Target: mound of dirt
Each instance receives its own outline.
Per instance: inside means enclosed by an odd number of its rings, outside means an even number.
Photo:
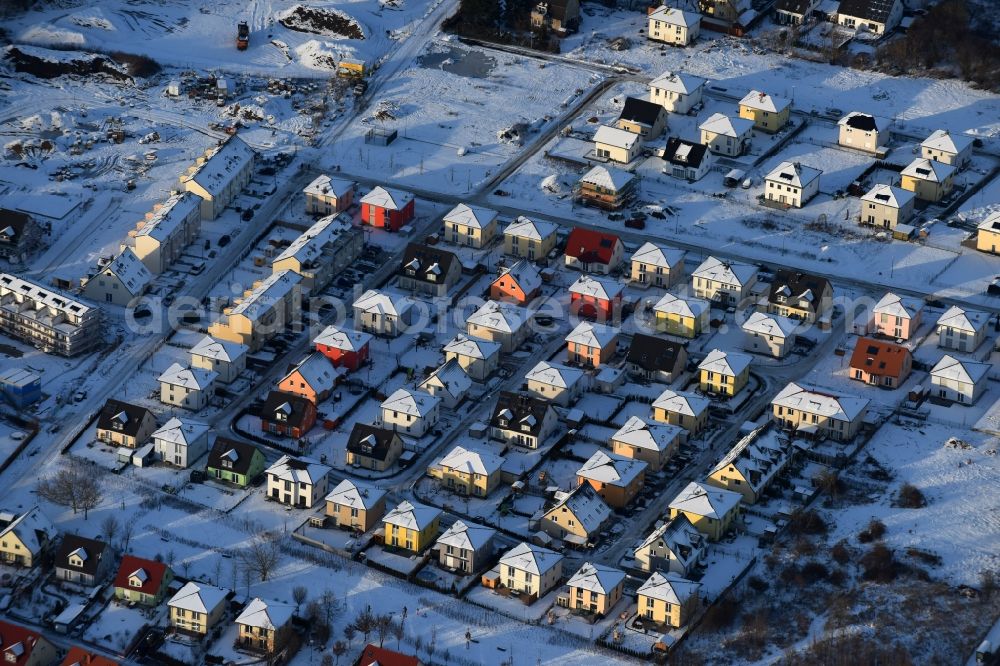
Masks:
[[[67,52],[21,46],[10,46],[6,49],[5,58],[13,64],[16,71],[30,74],[39,78],[50,79],[66,75],[89,76],[102,74],[118,81],[127,82],[133,80],[122,68],[111,59],[102,55],[82,52]]]
[[[365,36],[363,28],[357,20],[345,13],[335,9],[322,9],[297,5],[282,15],[279,19],[279,23],[290,30],[335,38],[364,40]]]

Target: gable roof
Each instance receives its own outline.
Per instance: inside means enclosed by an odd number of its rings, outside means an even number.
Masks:
[[[717,373],[730,376],[737,376],[750,366],[753,360],[750,355],[734,352],[730,352],[717,349],[713,349],[703,360],[698,366],[699,370]]]
[[[288,455],[284,455],[268,468],[265,473],[284,481],[314,485],[325,479],[331,470],[331,468],[317,460],[306,457],[292,457]]]
[[[208,456],[207,468],[223,469],[223,459],[231,463],[226,469],[238,474],[245,475],[249,473],[251,464],[256,453],[263,459],[263,455],[257,447],[251,444],[223,437],[217,437]]]
[[[350,479],[344,479],[325,496],[325,501],[355,509],[364,510],[369,510],[376,506],[387,494],[386,490],[375,485]]]
[[[682,605],[695,595],[702,584],[688,580],[673,572],[665,573],[655,572],[637,589],[637,594],[662,601],[674,605]]]
[[[850,364],[851,369],[859,369],[874,375],[881,376],[900,377],[906,362],[911,356],[909,349],[892,343],[864,337],[860,337],[857,342],[853,351]]]
[[[630,150],[640,141],[641,137],[637,134],[611,126],[603,125],[596,130],[593,139],[596,144],[603,144],[622,149]]]
[[[497,530],[474,523],[466,523],[462,520],[458,520],[445,531],[437,541],[439,545],[449,546],[475,551],[487,545],[495,536]]]
[[[141,295],[152,280],[152,274],[130,247],[126,247],[108,264],[101,269],[100,273],[106,275],[114,275],[129,292],[133,296]]]
[[[525,381],[533,381],[563,389],[569,389],[576,385],[584,377],[584,372],[580,369],[556,363],[550,363],[546,361],[541,361],[525,374]]]
[[[253,287],[249,294],[242,298],[238,304],[230,310],[230,315],[241,315],[252,321],[256,321],[263,315],[272,311],[276,303],[283,301],[288,294],[292,293],[302,280],[300,275],[286,268],[272,274]]]
[[[671,389],[666,389],[652,402],[652,407],[663,409],[667,411],[689,416],[698,416],[706,411],[710,404],[710,400],[706,398],[691,393],[675,391]]]
[[[312,402],[301,396],[280,391],[270,391],[260,410],[260,418],[267,421],[277,422],[276,416],[279,411],[286,417],[279,420],[293,428],[302,427],[305,423],[307,415],[314,411],[315,407]]]
[[[491,426],[506,430],[517,430],[524,433],[523,427],[527,425],[527,432],[532,436],[539,436],[546,417],[552,408],[548,402],[534,396],[502,391],[499,396],[490,421]],[[507,425],[501,425],[500,420],[505,420]]]
[[[373,339],[372,335],[366,332],[343,328],[333,325],[328,325],[313,341],[313,345],[319,345],[348,352],[356,352],[362,350]]]
[[[166,242],[188,219],[200,214],[200,206],[202,199],[194,193],[185,191],[170,196],[161,204],[156,204],[153,211],[147,214],[142,226],[136,230],[136,236],[148,236],[162,243]]]
[[[62,538],[54,559],[55,567],[72,569],[90,575],[96,575],[105,559],[112,557],[106,543],[97,539],[92,539],[74,534],[65,534]],[[70,566],[69,557],[75,553],[83,563],[79,566]]]
[[[453,253],[437,247],[414,243],[408,243],[400,263],[399,274],[418,281],[435,284],[441,284],[442,277],[448,275],[455,268],[460,268],[459,260]]]
[[[102,408],[98,418],[97,426],[98,430],[109,430],[122,433],[127,436],[132,437],[136,436],[143,421],[148,416],[152,417],[153,413],[149,409],[114,399],[108,399]],[[155,416],[152,421],[155,425]]]
[[[319,196],[334,196],[339,197],[354,187],[355,183],[346,179],[332,178],[324,173],[318,176],[303,189],[303,193]]]
[[[899,209],[906,205],[915,198],[915,194],[911,191],[885,184],[876,184],[862,197],[862,201],[866,201],[889,206],[894,208]]]
[[[930,377],[939,379],[955,381],[974,385],[984,379],[992,368],[993,365],[965,360],[960,360],[946,354],[930,371]]]
[[[226,340],[217,340],[207,335],[199,340],[190,350],[191,356],[199,356],[213,360],[217,360],[231,363],[243,356],[245,356],[249,349],[246,345]]]
[[[173,417],[152,434],[152,439],[183,446],[190,446],[207,434],[212,427],[208,424],[189,420],[183,421],[177,417]]]
[[[686,95],[690,95],[705,85],[706,79],[680,72],[673,72],[667,71],[653,79],[649,84],[650,88],[655,88]]]
[[[172,607],[199,613],[209,614],[222,603],[224,602],[228,594],[226,590],[199,582],[189,581],[168,601],[168,607]]]
[[[772,401],[772,405],[780,406],[843,421],[852,421],[862,414],[870,402],[868,399],[848,396],[840,396],[829,393],[808,389],[794,382],[789,382]]]
[[[389,453],[392,443],[400,437],[394,430],[382,428],[373,425],[357,422],[353,427],[349,436],[346,448],[350,453],[381,461],[385,461]]]
[[[637,97],[627,96],[624,104],[619,116],[619,120],[624,120],[652,127],[666,112],[663,106]]]
[[[60,664],[60,666],[119,666],[119,662],[114,661],[96,653],[89,652],[81,646],[71,646],[68,652]]]
[[[354,666],[421,666],[418,657],[394,651],[387,648],[367,644]]]
[[[504,234],[514,236],[540,241],[544,239],[548,238],[556,233],[557,229],[555,225],[550,223],[531,220],[524,216],[517,216],[504,230]]]
[[[766,179],[767,180],[797,187],[804,188],[820,177],[823,171],[797,162],[784,161],[767,174]]]
[[[705,539],[703,534],[697,530],[685,514],[679,513],[678,515],[651,532],[644,540],[636,550],[636,552],[653,545],[662,540],[664,547],[669,549],[686,570],[697,558],[700,552],[704,551]]]
[[[953,134],[945,129],[938,129],[920,144],[922,148],[930,149],[948,153],[957,154],[969,148],[973,143],[973,138],[962,134]]]
[[[771,96],[764,92],[756,90],[751,90],[739,103],[740,105],[763,111],[774,113],[778,113],[782,111],[790,105],[792,101],[779,97]]]
[[[29,551],[33,556],[37,556],[47,544],[52,542],[58,533],[55,527],[39,507],[35,506],[21,514],[16,516],[8,513],[0,514],[0,538],[13,533]]]
[[[272,260],[272,264],[291,258],[298,260],[302,265],[308,267],[316,264],[324,259],[324,252],[331,247],[343,236],[351,232],[353,228],[351,217],[345,213],[339,213],[325,216],[316,221],[311,227],[301,234],[286,248],[276,257]]]
[[[707,146],[702,144],[684,140],[677,137],[672,137],[668,139],[663,155],[664,160],[674,165],[698,168],[706,158],[710,159],[710,154]]]
[[[568,581],[567,586],[571,588],[580,588],[584,590],[607,595],[624,582],[626,574],[620,570],[602,565],[585,562],[575,574]]]
[[[562,561],[563,557],[555,552],[523,541],[502,556],[499,563],[540,577]]]
[[[712,281],[743,287],[748,285],[755,279],[759,269],[754,265],[730,262],[725,262],[713,256],[709,256],[692,274],[692,278],[697,277]]]
[[[456,445],[438,463],[441,467],[461,472],[486,476],[499,472],[505,461],[505,459],[490,452],[465,448],[460,445]]]
[[[393,292],[370,289],[353,302],[352,307],[366,312],[398,317],[402,316],[413,307],[414,303],[413,299],[406,295]]]
[[[612,167],[602,165],[598,165],[593,167],[581,177],[580,182],[589,184],[609,190],[614,191],[618,191],[622,189],[635,179],[634,174],[623,170]]]
[[[345,368],[333,366],[328,358],[319,352],[311,352],[287,373],[280,381],[284,382],[297,373],[306,385],[319,394],[333,390],[340,376],[346,372]]]
[[[484,229],[497,218],[498,212],[492,209],[476,206],[471,206],[464,203],[460,203],[442,218],[445,224],[456,224],[477,229]]]
[[[617,328],[593,322],[583,321],[575,327],[573,331],[568,334],[565,339],[568,342],[594,348],[604,348],[611,344],[618,337],[620,330]]]
[[[977,229],[995,232],[1000,231],[1000,211],[995,211],[977,225]]]
[[[786,269],[780,269],[772,280],[768,299],[770,303],[778,303],[777,297],[782,297],[797,307],[802,307],[814,313],[818,313],[817,309],[822,303],[822,296],[828,292],[832,293],[832,286],[826,278]]]
[[[421,390],[435,382],[441,385],[449,394],[457,399],[463,397],[472,385],[472,380],[461,366],[456,358],[452,358],[440,366],[417,386]]]
[[[23,212],[0,207],[0,243],[4,246],[17,245],[24,236],[24,229],[33,223],[31,216]]]
[[[816,0],[777,0],[774,6],[775,11],[803,16],[816,4]]]
[[[265,601],[259,598],[254,598],[244,609],[235,621],[236,624],[264,629],[273,630],[283,627],[291,621],[295,609],[293,605],[270,601]]]
[[[24,666],[30,662],[32,653],[39,641],[47,641],[42,635],[25,627],[0,620],[0,651],[3,655],[3,663],[13,666]],[[38,660],[39,664],[44,663]]]
[[[621,245],[619,237],[613,234],[579,227],[574,227],[567,239],[565,250],[565,254],[586,263],[594,263],[609,264],[613,257],[615,248]]]
[[[787,458],[786,448],[775,437],[772,430],[773,422],[769,421],[755,428],[739,440],[720,460],[710,471],[709,475],[726,470],[731,467],[738,471],[753,492],[758,493],[766,487],[778,472],[782,469]]]
[[[164,563],[138,557],[127,554],[122,557],[113,585],[117,588],[124,588],[155,596],[161,589],[164,579],[169,567]],[[128,583],[134,574],[142,583],[140,587],[133,587]]]
[[[845,15],[864,19],[872,22],[885,23],[888,19],[893,7],[900,0],[841,0],[838,10],[838,15]]]
[[[399,189],[377,186],[363,196],[359,201],[363,204],[367,204],[389,210],[401,210],[407,206],[414,198],[411,193]]]
[[[404,500],[399,504],[383,518],[383,522],[409,530],[422,531],[441,515],[442,511],[434,507]]]
[[[569,293],[574,293],[602,300],[609,301],[614,299],[621,295],[624,290],[624,285],[614,279],[583,274],[568,289]]]
[[[660,6],[648,15],[648,18],[674,25],[685,27],[690,27],[701,22],[701,18],[700,14],[690,12],[686,12],[676,8],[664,6]]]
[[[765,313],[766,312],[754,311],[741,326],[743,331],[762,335],[773,336],[786,339],[790,337],[798,326],[798,322],[783,316]]]
[[[191,390],[207,390],[219,376],[216,372],[200,368],[186,367],[174,362],[157,378],[160,382],[170,385],[179,386]]]
[[[253,161],[255,153],[241,138],[233,136],[224,143],[213,149],[207,154],[207,158],[190,178],[214,197],[219,197],[226,188],[247,163]]]
[[[633,414],[622,427],[611,436],[611,441],[623,443],[656,452],[666,451],[680,437],[684,430],[678,426],[662,424],[652,424]]]
[[[611,453],[598,449],[576,472],[578,476],[613,486],[625,487],[640,477],[646,470],[648,466],[645,462]]]
[[[503,333],[513,333],[520,330],[525,323],[529,320],[531,316],[528,310],[518,305],[502,301],[489,300],[484,303],[473,313],[468,316],[466,320],[467,324],[472,324]]]
[[[536,292],[541,288],[542,282],[541,276],[534,264],[528,261],[522,259],[517,261],[511,266],[502,268],[498,277],[493,280],[493,284],[505,277],[507,277],[514,281],[527,297]]]
[[[944,312],[938,320],[935,326],[942,327],[948,327],[973,333],[977,333],[988,325],[990,317],[986,312],[964,309],[958,306],[951,306],[948,310]]]
[[[669,503],[669,508],[684,512],[689,512],[695,515],[717,519],[721,519],[735,509],[740,503],[743,496],[739,493],[711,486],[698,482],[691,482]]]
[[[589,536],[599,530],[612,515],[612,511],[591,484],[581,484],[568,493],[555,493],[556,503],[545,514],[546,516],[560,512],[564,508],[571,512],[580,525]]]
[[[933,160],[917,157],[910,164],[901,171],[901,175],[908,176],[931,182],[943,182],[957,170],[954,166]]]
[[[753,127],[753,121],[744,118],[728,116],[722,113],[715,113],[699,125],[699,130],[706,131],[714,134],[738,138],[750,132]]]

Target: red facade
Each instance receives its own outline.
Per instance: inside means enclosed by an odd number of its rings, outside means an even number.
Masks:
[[[573,292],[571,295],[571,312],[575,312],[579,317],[591,319],[595,319],[599,321],[612,321],[617,310],[621,309],[621,294],[610,300],[597,298]]]
[[[316,407],[309,402],[302,416],[296,423],[292,423],[268,420],[269,419],[261,418],[261,428],[264,433],[271,434],[293,438],[300,438],[310,431],[316,422],[317,416]]]
[[[330,360],[334,367],[344,367],[351,371],[355,371],[367,361],[369,353],[369,344],[365,344],[359,350],[353,351],[344,350],[337,348],[321,344],[316,344],[316,351],[322,354]]]
[[[362,222],[377,228],[385,228],[391,231],[397,231],[404,225],[411,221],[414,217],[415,199],[411,199],[402,209],[396,210],[365,203],[361,205]]]

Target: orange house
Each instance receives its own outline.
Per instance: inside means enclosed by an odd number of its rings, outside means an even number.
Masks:
[[[614,357],[617,347],[619,329],[594,322],[582,322],[564,339],[567,343],[568,360],[576,364],[594,367],[598,367],[608,362]]]
[[[858,339],[851,358],[850,378],[870,385],[888,388],[897,388],[905,382],[912,369],[912,355],[908,348],[891,343],[863,337]]]
[[[510,302],[525,306],[537,296],[540,292],[542,281],[539,273],[533,264],[523,260],[519,260],[509,268],[503,269],[498,277],[490,284],[490,300]]]
[[[305,398],[314,404],[318,404],[328,398],[336,384],[339,377],[347,370],[343,368],[335,368],[326,356],[317,352],[313,352],[292,369],[279,383],[278,390]]]

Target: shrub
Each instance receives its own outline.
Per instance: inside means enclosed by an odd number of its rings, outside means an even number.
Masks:
[[[808,561],[802,568],[801,573],[806,584],[812,584],[824,579],[829,575],[829,571],[826,565],[816,560]]]
[[[870,551],[861,557],[860,563],[863,568],[863,576],[865,580],[881,583],[891,582],[896,577],[898,570],[898,564],[895,559],[893,551],[887,548],[884,544],[879,543],[874,545]]]
[[[819,535],[826,534],[828,530],[828,526],[823,519],[816,511],[812,510],[805,511],[797,510],[790,516],[787,528],[790,533],[794,535],[801,534],[810,534]]]
[[[925,507],[927,503],[923,493],[917,488],[911,484],[906,483],[900,489],[897,501],[898,506],[912,509]]]
[[[846,543],[842,540],[836,543],[831,549],[831,555],[835,562],[841,565],[847,564],[851,558],[851,554],[847,547]]]
[[[750,588],[756,592],[760,593],[768,589],[769,583],[765,580],[757,576],[752,576],[748,578],[747,584]]]
[[[739,611],[739,602],[730,594],[713,604],[705,614],[701,625],[708,631],[718,631],[730,627],[734,621]]]
[[[835,568],[830,573],[827,580],[832,584],[838,587],[843,587],[847,579],[846,572],[840,568]]]
[[[863,531],[859,533],[858,538],[859,542],[864,543],[869,543],[875,540],[880,540],[886,532],[886,527],[879,519],[873,519]]]
[[[906,555],[925,564],[933,566],[939,566],[942,562],[942,558],[936,554],[928,551],[913,547],[908,547],[906,550]]]

